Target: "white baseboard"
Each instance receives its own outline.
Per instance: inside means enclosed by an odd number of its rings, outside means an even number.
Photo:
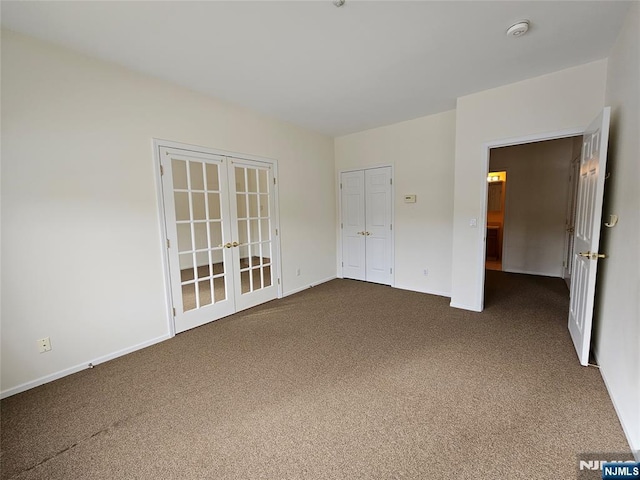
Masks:
[[[451,307],[465,310],[477,312],[481,312],[483,310],[482,309],[475,305],[474,306],[463,304],[457,302],[451,301],[450,304]]]
[[[171,335],[167,334],[138,344],[94,359],[90,359],[78,365],[53,373],[8,389],[0,392],[0,398],[5,398],[25,391],[75,373],[89,368],[89,364],[97,365],[116,358],[164,341],[172,337]]]
[[[625,421],[625,418],[621,415],[621,411],[618,406],[616,399],[611,390],[604,370],[600,366],[599,370],[610,398],[614,407],[616,413],[619,420],[628,443],[636,461],[640,462],[640,444],[635,444],[629,427]],[[594,356],[597,362],[597,356],[594,351]]]
[[[420,293],[445,297],[450,298],[452,293],[442,291],[427,289],[421,289],[397,284],[393,287],[403,290],[412,291]]]
[[[562,278],[562,274],[556,274],[547,272],[533,271],[523,269],[511,268],[507,268],[503,266],[502,271],[506,273],[510,273],[523,274],[541,276],[558,278]]]
[[[283,298],[300,292],[305,290],[330,281],[335,279],[338,277],[336,276],[332,276],[312,283],[308,285],[285,292],[282,296]]]

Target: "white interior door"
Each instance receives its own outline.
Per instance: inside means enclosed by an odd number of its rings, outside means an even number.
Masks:
[[[367,281],[384,284],[391,285],[392,281],[391,250],[392,205],[391,192],[391,167],[384,167],[365,170],[365,207],[366,277]]]
[[[574,245],[574,258],[571,279],[571,293],[569,319],[569,330],[581,364],[587,366],[589,357],[596,279],[601,223],[609,130],[610,108],[606,107],[603,111],[589,126],[583,136],[583,146],[579,172]]]
[[[363,170],[341,173],[342,239],[342,272],[344,278],[366,280],[365,255],[365,234],[366,230],[365,223],[365,174]]]
[[[225,158],[220,156],[161,147],[162,183],[170,278],[175,329],[178,333],[235,312],[231,266],[232,252],[223,245],[231,240],[231,230],[228,197],[227,170]]]
[[[275,204],[273,167],[270,163],[234,159],[230,160],[229,176],[230,187],[233,191],[231,200],[232,224],[232,243],[235,303],[237,312],[274,299],[278,296],[277,277],[277,257]]]

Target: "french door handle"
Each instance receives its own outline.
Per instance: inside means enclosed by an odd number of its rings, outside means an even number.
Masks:
[[[229,242],[225,243],[227,244],[222,244],[218,245],[219,248],[223,248],[221,247],[227,248],[231,248],[232,246],[233,245]]]
[[[363,231],[361,232],[357,232],[358,235],[365,235],[365,232]]]
[[[595,260],[599,258],[606,258],[606,255],[588,251],[589,252],[584,252],[578,253],[579,256],[592,259],[593,260]]]
[[[235,241],[231,244],[229,245],[233,247],[238,247],[240,244],[236,241]]]

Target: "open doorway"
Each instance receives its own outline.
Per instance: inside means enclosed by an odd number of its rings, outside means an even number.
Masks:
[[[485,265],[486,269],[498,271],[502,271],[502,251],[506,200],[507,171],[490,171],[487,177],[488,187],[487,210],[487,233],[486,242]]]
[[[572,243],[573,223],[575,219],[575,162],[579,160],[582,143],[581,137],[576,136],[490,149],[489,165],[487,210],[486,269],[566,279],[570,273],[570,260],[573,256]]]

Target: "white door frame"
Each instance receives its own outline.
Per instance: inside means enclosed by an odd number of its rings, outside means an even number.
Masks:
[[[392,267],[391,282],[391,287],[395,287],[395,277],[396,273],[395,260],[395,234],[396,230],[395,221],[395,177],[394,166],[391,164],[378,164],[374,165],[348,168],[337,171],[336,180],[337,190],[336,188],[338,213],[337,238],[337,278],[343,278],[342,267],[343,258],[342,249],[342,230],[341,225],[343,221],[342,216],[342,196],[340,187],[341,177],[342,173],[388,167],[391,169],[391,222],[392,226],[391,245],[391,263]]]
[[[278,180],[278,164],[277,160],[254,155],[222,150],[174,141],[152,138],[152,158],[154,166],[156,193],[158,213],[160,248],[162,257],[163,277],[164,282],[166,318],[170,338],[176,335],[173,312],[171,283],[169,265],[169,257],[167,249],[167,228],[164,209],[160,152],[160,147],[185,150],[190,152],[197,151],[214,155],[254,161],[272,163],[274,178]],[[279,189],[276,181],[276,187],[274,191],[274,200],[275,206],[274,219],[278,233],[277,237],[274,241],[274,247],[277,253],[277,261],[275,265],[277,269],[274,279],[277,283],[277,298],[282,298],[282,282],[281,278],[282,266],[280,236],[281,238],[279,208]]]
[[[573,128],[569,129],[510,138],[483,143],[482,178],[478,180],[482,182],[480,204],[481,205],[480,216],[478,220],[478,227],[481,234],[476,246],[477,250],[477,258],[482,266],[479,270],[477,280],[481,290],[479,309],[476,311],[481,311],[484,309],[485,275],[486,239],[487,230],[486,227],[487,217],[488,187],[487,176],[489,172],[490,160],[490,151],[494,148],[504,147],[558,139],[577,136],[584,134],[584,128]],[[505,212],[505,223],[506,221],[506,210]]]

